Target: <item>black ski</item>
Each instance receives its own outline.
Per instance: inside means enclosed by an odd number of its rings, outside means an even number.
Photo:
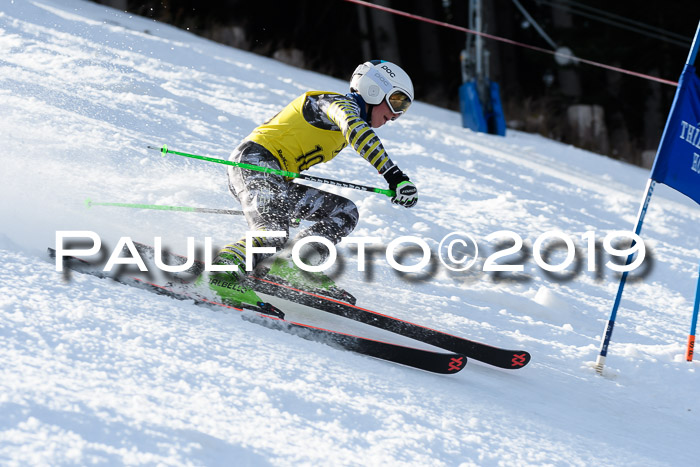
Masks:
[[[510,350],[492,346],[439,331],[370,310],[362,308],[342,302],[288,287],[263,279],[254,278],[259,284],[254,288],[259,292],[280,297],[298,303],[367,324],[456,353],[462,354],[484,363],[506,369],[520,369],[529,363],[531,356],[526,350]]]
[[[398,345],[285,320],[283,311],[271,305],[261,302],[255,305],[232,306],[187,293],[175,290],[169,286],[155,284],[145,280],[130,276],[116,278],[105,273],[99,267],[75,257],[66,257],[63,266],[78,272],[92,275],[102,278],[109,278],[123,284],[135,287],[179,300],[192,301],[197,305],[217,309],[233,310],[242,312],[242,318],[269,328],[282,331],[305,339],[324,343],[336,348],[343,349],[435,373],[450,374],[459,372],[467,364],[467,357],[456,353],[444,353]],[[49,256],[55,259],[55,249],[48,248]]]
[[[258,283],[252,287],[262,293],[275,296],[383,329],[453,352],[458,353],[490,365],[506,369],[520,369],[529,363],[531,356],[526,350],[511,350],[493,346],[439,331],[363,308],[324,296],[297,289],[258,277],[250,276]],[[164,254],[164,261],[171,265],[184,264],[187,258],[177,254]],[[182,274],[196,276],[203,271],[204,265],[202,261],[195,261],[193,266]],[[134,243],[140,253],[152,257],[154,251],[152,247],[144,244]]]

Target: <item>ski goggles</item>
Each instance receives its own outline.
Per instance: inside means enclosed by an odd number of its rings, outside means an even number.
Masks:
[[[401,90],[395,89],[394,91],[386,96],[386,100],[389,107],[392,112],[396,114],[402,114],[408,109],[412,102],[409,96]]]

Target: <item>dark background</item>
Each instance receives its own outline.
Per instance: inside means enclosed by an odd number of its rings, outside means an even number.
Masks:
[[[455,110],[459,109],[458,88],[462,82],[460,54],[465,45],[465,33],[380,11],[340,0],[216,0],[100,0],[99,2],[184,28],[196,34],[249,51],[347,80],[356,65],[368,59],[379,58],[399,63],[412,76],[418,100]],[[675,92],[675,87],[584,64],[559,66],[551,55],[487,39],[484,43],[490,53],[490,78],[498,82],[508,127],[536,133],[643,166],[650,166]],[[682,71],[700,16],[700,0],[674,0],[643,2],[636,0],[519,0],[522,5],[558,46],[566,46],[578,57],[676,81]],[[483,32],[547,49],[552,48],[527,21],[511,0],[483,0]],[[373,3],[461,26],[468,27],[468,0],[374,0]],[[596,106],[599,130],[593,134],[575,129],[590,123],[571,116],[572,106]],[[645,24],[682,37],[644,29]],[[638,23],[624,22],[625,17]]]

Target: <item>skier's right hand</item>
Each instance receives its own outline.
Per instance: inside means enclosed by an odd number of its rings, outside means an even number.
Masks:
[[[416,204],[418,199],[417,194],[417,189],[414,183],[410,181],[409,177],[402,172],[397,166],[392,166],[383,176],[388,183],[391,190],[395,191],[395,195],[391,198],[392,203],[401,205],[408,208],[412,207]]]

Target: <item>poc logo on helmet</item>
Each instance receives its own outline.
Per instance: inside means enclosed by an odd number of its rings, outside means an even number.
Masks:
[[[395,78],[396,76],[394,72],[389,68],[385,65],[383,65],[380,67],[388,73],[392,78]]]
[[[382,74],[375,70],[373,74],[374,77],[379,80],[384,87],[391,87],[391,85],[388,81]]]

